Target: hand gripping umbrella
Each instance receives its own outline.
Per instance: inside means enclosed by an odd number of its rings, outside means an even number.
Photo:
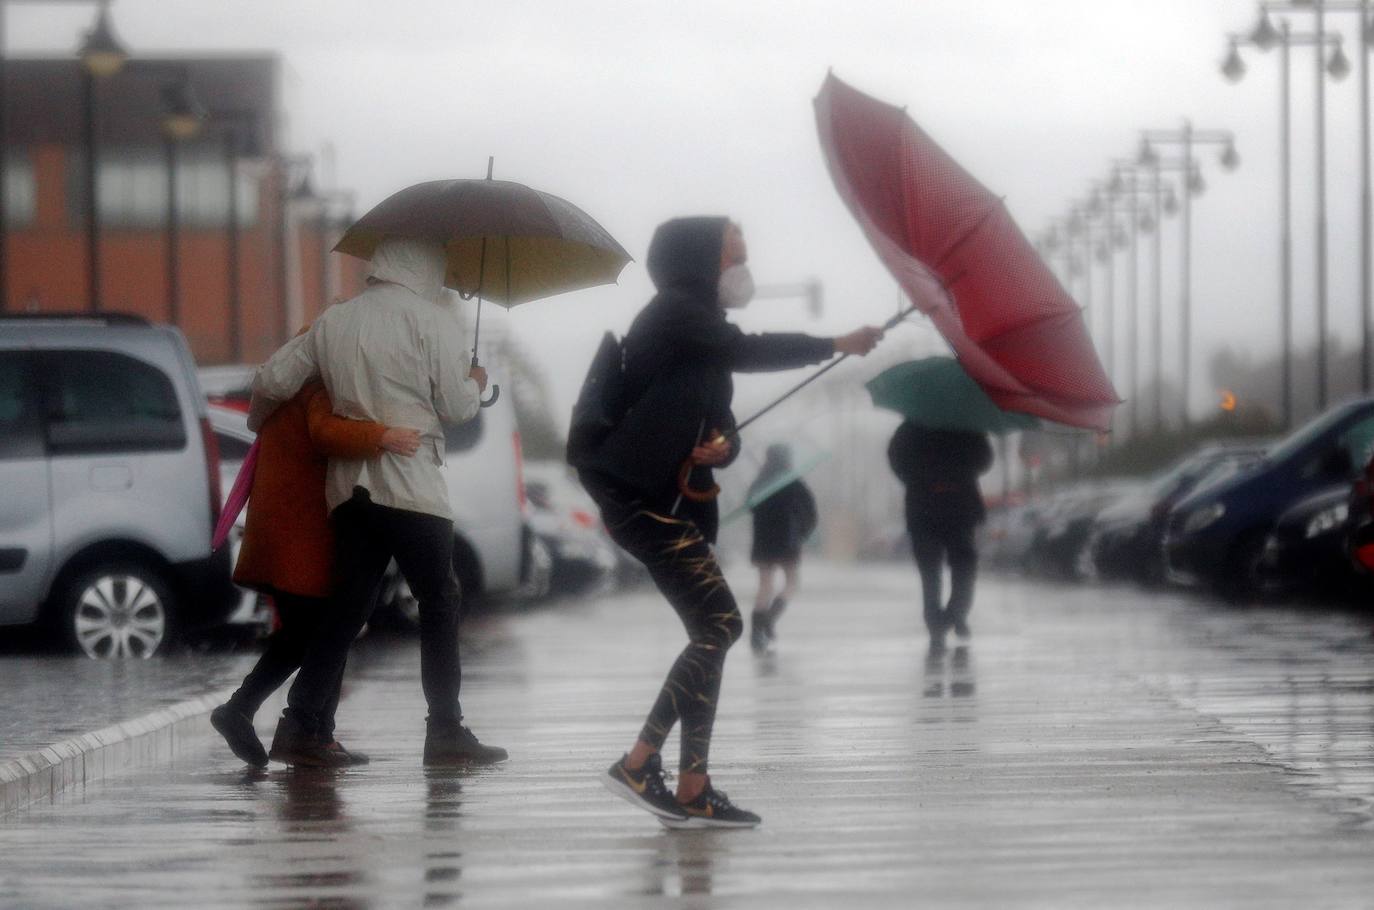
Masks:
[[[1001,201],[964,170],[900,109],[871,98],[829,74],[815,102],[820,141],[834,184],[876,251],[916,307],[927,315],[952,347],[960,363],[1000,409],[1035,415],[1073,426],[1106,431],[1119,400],[1096,355],[1079,308],[1023,236]]]
[[[433,181],[413,185],[383,200],[348,229],[333,250],[368,260],[384,237],[391,235],[443,243],[448,258],[445,284],[465,299],[478,298],[471,365],[478,366],[477,344],[480,333],[481,306],[484,299],[510,309],[520,304],[570,291],[614,282],[631,258],[621,245],[590,216],[564,199],[518,183],[492,180],[492,162],[489,158],[487,179]],[[484,407],[494,403],[500,391],[495,385]]]

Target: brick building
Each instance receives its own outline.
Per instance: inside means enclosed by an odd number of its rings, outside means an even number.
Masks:
[[[123,311],[178,325],[186,335],[201,365],[260,361],[330,301],[353,294],[361,287],[365,262],[329,252],[349,213],[336,192],[323,199],[310,190],[308,162],[279,148],[281,65],[273,55],[131,60],[117,75],[91,81],[91,105],[84,104],[86,70],[74,59],[16,59],[5,63],[5,238],[0,309],[23,312]],[[198,135],[183,141],[168,139],[163,128],[170,88],[188,83],[208,115]],[[94,111],[99,271],[97,300],[91,300],[87,227],[86,110]]]

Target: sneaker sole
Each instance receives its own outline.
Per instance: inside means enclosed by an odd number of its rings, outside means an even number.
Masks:
[[[636,807],[646,811],[653,815],[666,825],[671,821],[687,821],[686,817],[681,815],[667,813],[663,810],[642,799],[638,793],[631,787],[607,774],[602,774],[600,778],[603,785],[608,791],[630,803]]]
[[[675,830],[735,829],[750,829],[758,826],[762,822],[736,822],[705,818],[697,816],[691,816],[684,819],[672,819],[660,818],[660,822],[666,827]]]

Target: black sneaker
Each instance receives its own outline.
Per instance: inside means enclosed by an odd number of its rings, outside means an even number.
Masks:
[[[638,807],[646,810],[664,821],[684,821],[689,817],[665,784],[660,754],[654,753],[648,757],[642,767],[634,771],[625,766],[628,755],[613,764],[601,779],[606,789]]]
[[[268,766],[268,754],[257,735],[250,718],[227,704],[215,708],[210,715],[210,724],[225,740],[234,755],[251,766],[259,768]]]
[[[967,640],[971,638],[971,631],[965,618],[961,617],[953,620],[951,627],[956,637],[962,640]]]
[[[772,602],[768,610],[767,624],[770,639],[776,641],[777,637],[777,624],[787,607],[787,600],[779,594]]]
[[[761,824],[761,816],[732,804],[725,793],[714,789],[708,778],[705,789],[691,802],[678,804],[686,815],[684,820],[660,819],[665,826],[678,829],[719,828],[751,828]]]
[[[482,744],[466,726],[451,723],[439,724],[428,722],[423,759],[425,765],[434,766],[481,764],[488,765],[506,761],[509,753],[503,748]]]

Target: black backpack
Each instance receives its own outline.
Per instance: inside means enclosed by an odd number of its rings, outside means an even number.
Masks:
[[[591,362],[572,413],[567,446],[567,460],[570,465],[579,467],[594,454],[623,418],[628,408],[626,397],[623,343],[610,332],[606,332]]]

